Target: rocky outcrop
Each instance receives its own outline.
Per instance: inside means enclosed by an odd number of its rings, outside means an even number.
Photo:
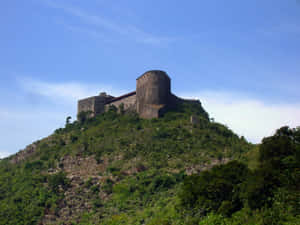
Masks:
[[[202,165],[197,165],[186,167],[185,171],[187,175],[198,174],[202,171],[208,170],[217,165],[220,165],[225,164],[232,160],[233,159],[227,158],[224,158],[220,159],[214,159],[208,163],[200,164]]]
[[[37,144],[33,143],[33,144],[28,145],[25,149],[20,151],[14,155],[12,157],[10,161],[11,163],[15,164],[20,162],[26,159],[31,156],[35,153],[37,148]]]
[[[66,175],[70,182],[69,186],[66,190],[62,190],[64,197],[58,204],[58,208],[55,212],[51,211],[46,212],[40,224],[50,225],[51,224],[68,224],[79,223],[84,213],[91,212],[95,199],[107,199],[107,194],[102,189],[103,184],[107,178],[101,174],[107,169],[108,161],[104,159],[98,164],[93,156],[84,157],[82,156],[70,156],[68,155],[61,158],[57,168],[47,171],[53,174],[62,170]]]

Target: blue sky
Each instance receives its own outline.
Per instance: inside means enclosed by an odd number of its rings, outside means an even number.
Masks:
[[[57,128],[64,126],[65,118],[70,115],[75,119],[77,99],[105,91],[116,96],[135,89],[135,79],[148,69],[164,69],[172,78],[172,92],[183,97],[198,98],[209,113],[216,121],[224,123],[238,134],[243,135],[251,142],[258,143],[264,136],[271,135],[276,128],[285,125],[295,127],[300,125],[300,94],[299,90],[300,74],[300,0],[256,0],[248,1],[232,0],[188,1],[154,0],[148,1],[92,0],[88,1],[72,0],[31,0],[23,1],[12,0],[1,2],[0,17],[0,158],[16,152],[37,139],[48,136]]]

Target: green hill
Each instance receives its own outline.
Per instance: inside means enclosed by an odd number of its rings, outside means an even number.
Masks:
[[[200,104],[184,104],[167,113],[162,118],[149,120],[140,119],[136,114],[117,114],[115,107],[103,114],[90,119],[81,114],[81,121],[67,122],[65,128],[56,130],[52,135],[34,143],[15,155],[0,161],[0,224],[108,224],[233,224],[299,224],[297,199],[299,195],[299,129],[292,130],[288,128],[279,141],[275,138],[265,144],[265,151],[258,146],[248,143],[244,138],[240,138],[224,125],[210,121],[209,117]],[[273,154],[269,149],[292,149],[283,151],[273,159]]]

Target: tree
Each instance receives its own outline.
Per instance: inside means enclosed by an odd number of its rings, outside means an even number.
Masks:
[[[215,166],[209,171],[205,171],[198,175],[193,175],[186,178],[183,185],[179,196],[183,207],[189,209],[193,209],[201,215],[205,215],[210,212],[218,212],[227,216],[231,215],[232,213],[241,209],[243,205],[239,196],[240,188],[240,184],[246,180],[250,172],[246,165],[243,164],[236,161],[233,161],[225,165]]]
[[[78,116],[78,120],[81,124],[82,123],[86,122],[86,120],[92,117],[92,111],[83,111],[79,113]]]
[[[66,119],[66,128],[68,124],[69,125],[70,124],[70,120],[73,118],[70,116],[69,115]]]
[[[292,129],[286,126],[276,130],[275,135],[263,139],[262,143],[259,150],[259,160],[260,166],[253,176],[245,184],[246,189],[245,194],[251,209],[261,208],[265,206],[271,207],[274,201],[274,197],[280,188],[286,189],[290,193],[295,193],[299,189],[300,173],[299,175],[300,167],[300,145],[299,138],[300,128]]]

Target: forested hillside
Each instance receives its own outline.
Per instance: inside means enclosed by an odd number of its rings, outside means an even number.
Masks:
[[[71,122],[67,119],[65,128],[58,129],[50,136],[34,143],[15,155],[0,161],[0,224],[103,224],[107,225],[120,224],[160,224],[164,225],[225,224],[274,224],[299,225],[300,173],[300,129],[280,128],[273,137],[265,138],[260,146],[250,144],[243,137],[239,137],[224,125],[211,121],[200,104],[181,104],[176,110],[168,112],[162,118],[149,120],[140,119],[137,115],[123,112],[117,114],[117,109],[112,107],[109,111],[90,120],[87,115],[80,115],[79,121]],[[195,119],[191,123],[191,115]]]

